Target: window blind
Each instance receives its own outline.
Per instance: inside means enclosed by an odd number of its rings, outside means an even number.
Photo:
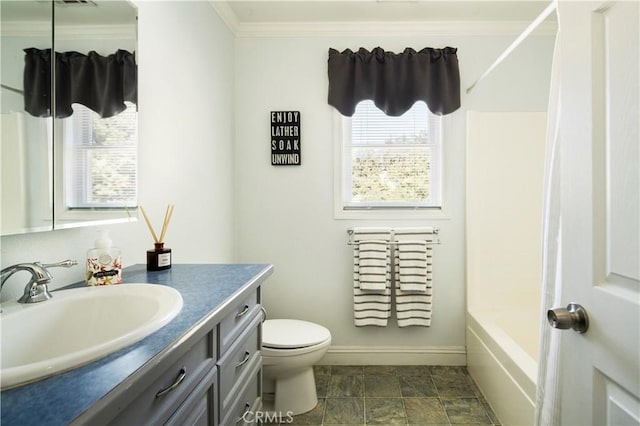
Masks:
[[[135,117],[136,111],[135,105],[128,103],[128,108],[119,115],[106,119],[100,119],[96,113],[81,105],[75,104],[73,113],[65,130],[65,169],[70,171],[65,177],[65,204],[69,209],[90,208],[119,208],[135,206],[137,202],[137,150],[136,137],[137,129]]]
[[[351,120],[350,132],[345,145],[345,172],[344,205],[351,208],[394,207],[429,207],[440,206],[439,170],[440,156],[440,119],[429,112],[427,106],[422,102],[417,102],[402,116],[395,117],[387,116],[374,105],[372,101],[364,101],[359,103]]]

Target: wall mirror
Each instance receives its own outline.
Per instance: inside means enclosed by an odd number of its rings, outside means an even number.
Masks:
[[[30,47],[48,49],[52,48],[53,10],[51,4],[33,1],[17,2],[4,2],[0,3],[0,36],[1,68],[0,111],[1,161],[0,166],[1,192],[0,231],[4,235],[49,230],[53,229],[53,202],[52,198],[53,148],[52,117],[35,117],[26,113],[24,106],[23,85],[24,49]]]
[[[1,2],[2,36],[2,167],[1,234],[5,235],[133,220],[137,217],[137,75],[135,60],[137,49],[137,8],[127,0],[56,0],[49,2],[31,0],[16,2]],[[51,59],[51,51],[56,51],[55,59]]]

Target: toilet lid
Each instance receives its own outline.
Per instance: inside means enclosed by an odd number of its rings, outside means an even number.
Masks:
[[[284,349],[289,349],[306,347],[315,345],[324,342],[331,337],[329,330],[322,326],[307,321],[286,319],[272,319],[264,322],[262,326],[262,345],[266,347]]]

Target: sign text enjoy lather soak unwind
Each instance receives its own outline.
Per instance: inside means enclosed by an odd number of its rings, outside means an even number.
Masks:
[[[272,111],[270,116],[271,124],[271,165],[301,165],[300,135],[300,111]]]

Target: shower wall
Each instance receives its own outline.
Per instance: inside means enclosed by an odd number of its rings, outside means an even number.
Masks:
[[[467,119],[466,257],[467,261],[467,354],[469,371],[504,424],[530,424],[533,420],[538,351],[541,269],[542,202],[546,112],[468,112]]]

